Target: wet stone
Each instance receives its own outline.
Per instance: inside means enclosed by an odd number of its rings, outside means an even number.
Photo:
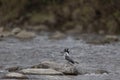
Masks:
[[[27,79],[29,78],[25,75],[21,73],[13,72],[9,73],[8,73],[3,77],[1,78],[5,79]]]
[[[32,68],[34,69],[30,68],[28,69],[24,69],[19,72],[26,74],[30,74],[43,75],[62,75],[62,73],[58,71],[51,69],[38,69]]]

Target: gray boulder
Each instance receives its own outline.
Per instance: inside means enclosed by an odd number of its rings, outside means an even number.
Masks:
[[[32,68],[50,68],[55,70],[58,71],[62,72],[64,74],[73,75],[77,75],[78,73],[75,66],[67,64],[59,63],[49,61],[45,61],[43,62],[42,62],[38,65],[32,66]]]

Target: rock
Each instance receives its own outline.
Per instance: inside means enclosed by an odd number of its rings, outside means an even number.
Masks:
[[[51,69],[40,69],[31,68],[27,69],[24,69],[19,72],[21,72],[25,74],[31,74],[44,75],[62,75],[62,73],[58,71]]]
[[[83,75],[84,74],[93,74],[91,73],[100,74],[104,74],[104,73],[108,74],[109,72],[107,70],[96,68],[89,67],[89,65],[82,64],[76,67],[76,69],[77,69],[79,74]]]
[[[106,41],[119,41],[119,37],[115,35],[106,35],[105,38]]]
[[[63,69],[59,70],[62,72],[67,75],[78,75],[78,71],[75,66],[64,66]]]
[[[24,30],[23,30],[16,35],[14,36],[21,39],[27,39],[35,37],[37,35],[33,32],[31,32]]]
[[[14,28],[11,32],[12,35],[14,35],[18,34],[21,30],[20,28]]]
[[[1,38],[10,36],[12,34],[10,32],[6,31],[2,32],[1,31],[0,36]]]
[[[84,74],[88,74],[91,73],[89,74],[93,73],[100,74],[107,73],[108,75],[109,72],[105,70],[93,68],[88,68],[90,67],[80,64],[82,65],[74,65],[59,63],[47,61],[45,61],[40,64],[39,65],[42,69],[42,66],[45,66],[46,68],[50,68],[55,70],[61,72],[66,75],[73,75]]]
[[[63,68],[64,64],[60,63],[59,64],[51,61],[44,61],[43,63],[42,61],[40,65],[45,67],[54,69],[59,71],[60,70]]]
[[[5,79],[27,79],[29,78],[21,73],[11,72],[12,73],[8,73],[2,78]]]
[[[50,38],[51,39],[61,39],[65,37],[65,34],[62,33],[58,31],[54,33]]]
[[[38,66],[35,67],[48,68],[50,68],[55,70],[58,71],[62,72],[64,74],[73,75],[77,75],[78,73],[75,67],[76,66],[69,65],[67,64],[57,63],[49,61],[43,61],[45,62],[41,62]]]
[[[21,70],[22,68],[18,66],[14,66],[16,67],[10,67],[5,69],[10,72],[15,72]]]

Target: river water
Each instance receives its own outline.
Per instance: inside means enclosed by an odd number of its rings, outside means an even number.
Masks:
[[[35,38],[30,40],[21,40],[14,38],[11,37],[3,39],[4,40],[0,41],[0,72],[1,76],[3,71],[4,73],[5,68],[7,68],[15,66],[29,67],[41,63],[39,62],[50,60],[48,61],[53,61],[57,62],[64,63],[66,62],[60,52],[65,48],[70,48],[70,53],[73,58],[74,59],[79,62],[79,66],[82,66],[88,68],[92,68],[103,69],[109,72],[108,74],[93,74],[95,73],[81,75],[75,76],[51,76],[43,75],[45,76],[35,75],[29,75],[29,78],[33,79],[44,80],[120,80],[120,42],[112,43],[111,44],[99,45],[87,44],[86,41],[81,38],[80,40],[76,40],[71,37],[68,37],[64,39],[58,40],[50,39],[46,36],[40,36],[40,35]]]

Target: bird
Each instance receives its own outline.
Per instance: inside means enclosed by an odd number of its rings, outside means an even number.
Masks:
[[[71,63],[74,64],[76,63],[79,64],[78,62],[73,60],[70,55],[69,53],[70,53],[69,49],[67,48],[65,48],[62,53],[64,53],[64,56],[65,60],[66,60]]]

